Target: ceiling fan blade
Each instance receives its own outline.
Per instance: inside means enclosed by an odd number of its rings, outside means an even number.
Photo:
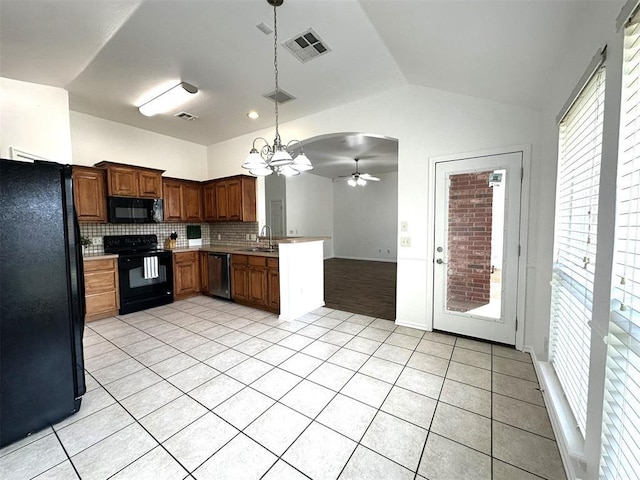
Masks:
[[[366,174],[360,174],[360,178],[361,178],[367,181],[380,181],[381,179],[377,177],[364,173]]]

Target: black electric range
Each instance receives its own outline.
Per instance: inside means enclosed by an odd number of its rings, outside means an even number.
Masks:
[[[172,303],[174,298],[173,289],[173,269],[172,252],[164,250],[158,248],[158,240],[155,234],[148,235],[129,235],[103,236],[104,253],[118,254],[119,287],[120,295],[120,314],[125,314]]]

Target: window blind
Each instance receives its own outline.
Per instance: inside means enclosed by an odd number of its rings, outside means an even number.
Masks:
[[[591,320],[596,247],[599,183],[604,102],[605,68],[601,60],[559,123],[559,149],[555,227],[554,257],[551,306],[550,359],[583,437],[586,427],[586,413],[588,389],[590,346],[590,328],[587,323]]]
[[[611,313],[609,329],[604,402],[602,448],[600,475],[602,479],[640,479],[640,219],[640,26],[636,20],[625,28],[621,120],[620,130],[621,136],[618,166],[615,243],[611,300]]]

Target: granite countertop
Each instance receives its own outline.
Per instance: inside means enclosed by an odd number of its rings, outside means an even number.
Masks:
[[[171,249],[164,249],[165,251],[170,250],[176,253],[182,252],[199,251],[239,254],[277,258],[279,257],[279,253],[277,249],[274,251],[254,251],[250,245],[239,245],[210,243],[212,244],[204,244],[200,246],[184,246]],[[332,237],[277,237],[272,240],[278,244],[292,244],[326,240]],[[86,261],[100,259],[117,258],[118,254],[95,253],[97,254],[87,254],[83,256]]]

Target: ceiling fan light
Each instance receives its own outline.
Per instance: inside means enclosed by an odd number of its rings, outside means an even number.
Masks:
[[[286,150],[282,148],[283,149],[276,149],[276,150],[270,162],[271,165],[275,166],[279,166],[290,165],[293,161],[292,157]]]
[[[296,156],[291,165],[292,168],[300,172],[304,171],[308,171],[314,169],[310,161],[307,156],[303,153]]]
[[[255,176],[266,176],[270,175],[274,172],[271,168],[267,167],[263,167],[261,168],[257,168],[249,170],[249,173]]]
[[[251,170],[255,169],[266,168],[268,163],[264,160],[261,156],[256,149],[252,149],[249,155],[245,161],[242,165],[243,168]]]
[[[358,178],[356,182],[357,185],[361,186],[365,186],[367,182],[362,178]]]
[[[349,186],[355,187],[357,184],[356,180],[352,178],[349,178],[347,182]]]

